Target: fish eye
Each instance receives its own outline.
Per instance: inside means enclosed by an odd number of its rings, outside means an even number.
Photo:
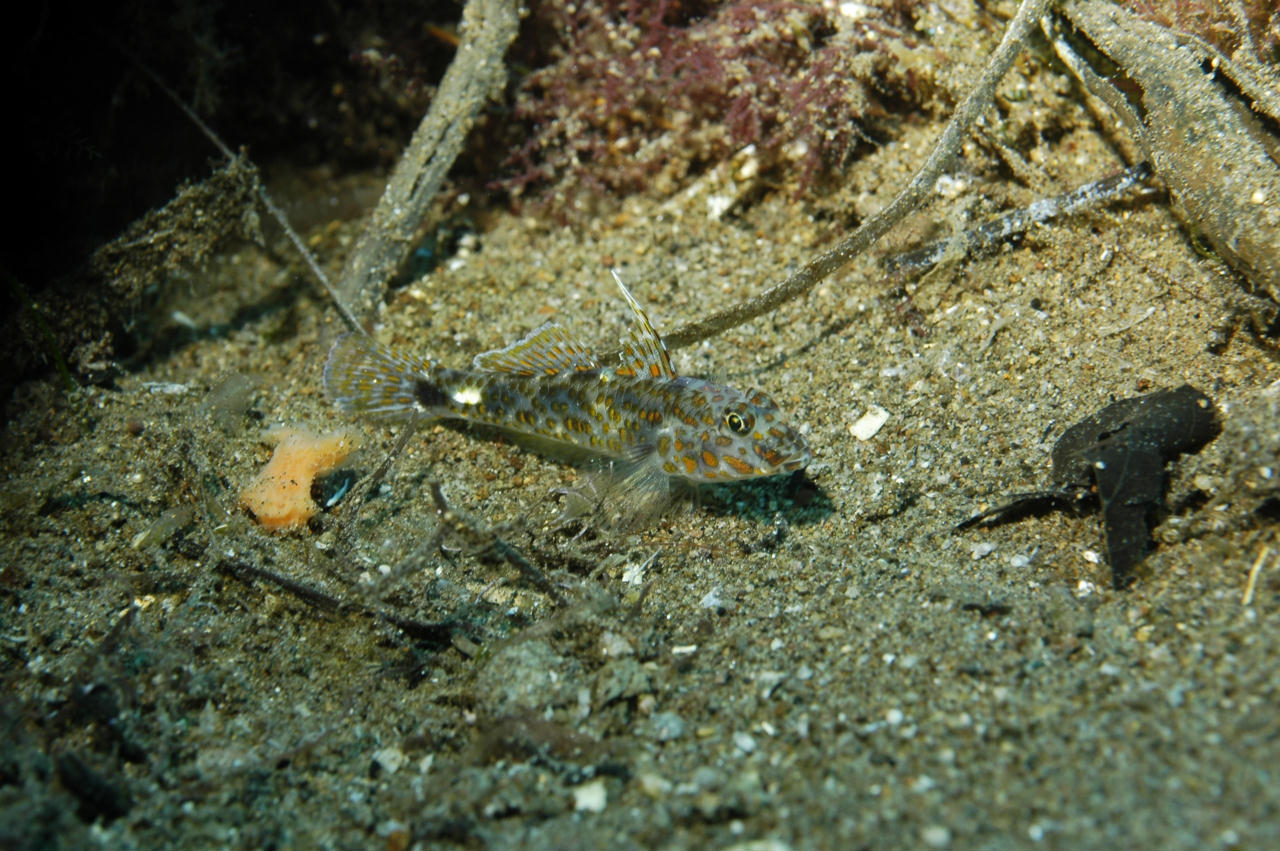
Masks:
[[[754,425],[754,417],[749,413],[743,414],[731,409],[725,412],[724,417],[724,423],[730,430],[737,434],[745,434],[750,432]]]

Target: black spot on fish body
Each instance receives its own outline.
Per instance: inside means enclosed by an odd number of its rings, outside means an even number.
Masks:
[[[423,408],[429,410],[447,406],[449,400],[447,396],[438,385],[424,378],[418,378],[414,383],[414,399]]]

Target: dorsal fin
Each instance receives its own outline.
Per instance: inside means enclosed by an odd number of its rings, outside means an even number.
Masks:
[[[633,322],[627,338],[622,341],[621,366],[615,370],[619,376],[670,380],[676,378],[666,348],[644,311],[623,282],[616,269],[610,269],[614,279],[633,312]]]
[[[562,326],[553,321],[548,321],[518,341],[503,348],[481,353],[474,358],[473,365],[478,370],[507,373],[525,376],[555,375],[567,372],[579,372],[600,369],[599,365],[594,356],[573,339]]]

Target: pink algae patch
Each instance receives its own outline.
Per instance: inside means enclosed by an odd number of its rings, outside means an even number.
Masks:
[[[309,495],[314,478],[335,469],[359,444],[359,437],[353,433],[344,431],[321,435],[302,428],[280,427],[267,432],[267,441],[276,443],[275,452],[268,463],[240,494],[241,503],[250,510],[260,525],[271,531],[287,531],[303,527],[320,509]]]

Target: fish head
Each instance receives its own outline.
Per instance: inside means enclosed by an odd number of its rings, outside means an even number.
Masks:
[[[772,398],[760,390],[743,391],[698,380],[678,379],[686,382],[686,416],[674,418],[669,441],[660,441],[658,447],[664,470],[696,482],[722,482],[786,474],[805,467],[813,456],[807,441],[787,420]]]

